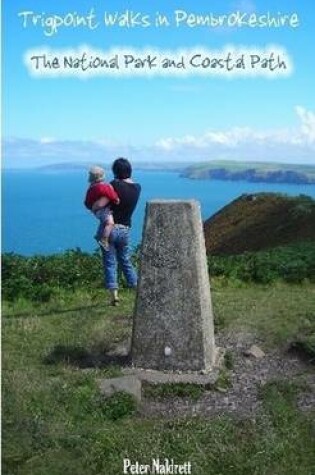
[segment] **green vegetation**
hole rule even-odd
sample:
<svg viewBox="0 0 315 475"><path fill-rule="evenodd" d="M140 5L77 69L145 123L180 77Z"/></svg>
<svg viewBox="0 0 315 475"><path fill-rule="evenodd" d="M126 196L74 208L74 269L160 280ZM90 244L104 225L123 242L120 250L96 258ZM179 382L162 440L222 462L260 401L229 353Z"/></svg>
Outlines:
<svg viewBox="0 0 315 475"><path fill-rule="evenodd" d="M234 181L243 180L251 182L295 183L302 184L315 184L315 167L311 165L273 163L261 162L248 162L226 161L221 161L211 161L189 166L182 173L183 177L195 179L208 179L229 180Z"/></svg>
<svg viewBox="0 0 315 475"><path fill-rule="evenodd" d="M2 255L2 272L3 284L2 288L3 296L6 300L13 301L20 297L36 301L47 302L60 291L65 290L71 291L81 288L91 289L100 287L102 282L101 265L100 255L96 253L92 255L84 253L78 249L65 252L67 253L48 256L38 256L26 257L10 253Z"/></svg>
<svg viewBox="0 0 315 475"><path fill-rule="evenodd" d="M231 282L217 278L212 280L212 294L214 306L215 322L218 331L224 329L243 331L247 331L261 336L267 345L285 346L289 343L293 343L303 335L304 342L311 340L315 333L315 289L314 284L305 283L301 285L297 285L278 283L271 285L261 285L245 284L241 282Z"/></svg>
<svg viewBox="0 0 315 475"><path fill-rule="evenodd" d="M315 243L311 242L292 244L258 252L248 252L239 255L225 256L208 256L208 262L209 272L211 276L220 276L221 278L266 284L281 280L290 283L300 283L307 280L315 283Z"/></svg>
<svg viewBox="0 0 315 475"><path fill-rule="evenodd" d="M228 370L232 370L234 367L233 355L232 355L231 351L229 351L227 350L224 355L224 364L226 369Z"/></svg>
<svg viewBox="0 0 315 475"><path fill-rule="evenodd" d="M179 463L191 462L193 475L264 475L273 473L279 475L311 475L315 467L313 444L314 419L311 413L298 412L295 399L302 388L295 382L284 379L264 385L260 390L263 410L253 419L241 419L220 415L210 420L195 417L190 419L140 418L133 398L122 392L106 400L100 393L97 380L121 375L119 364L104 364L104 353L112 348L114 344L130 338L134 300L134 292L123 288L119 307L108 307L102 284L102 271L99 254L90 255L75 249L62 255L25 257L10 254L3 256L2 359L2 443L3 473L10 475L77 475L122 474L124 457L148 465L154 457L174 459ZM209 257L216 330L253 332L265 342L264 347L292 344L308 349L310 358L314 357L315 314L314 249L309 242L262 253L231 257ZM143 395L149 399L186 397L196 402L203 394L205 389L195 385L146 387ZM225 354L225 366L214 389L228 392L231 383L230 372L233 368L233 354Z"/></svg>
<svg viewBox="0 0 315 475"><path fill-rule="evenodd" d="M105 418L109 420L114 421L121 419L125 417L133 415L136 411L137 404L135 399L131 395L124 392L117 392L107 399L102 402L102 412Z"/></svg>
<svg viewBox="0 0 315 475"><path fill-rule="evenodd" d="M192 383L166 383L162 384L146 384L144 388L144 394L146 397L155 398L180 397L185 397L189 398L193 400L197 400L201 397L205 390L205 388L200 385Z"/></svg>
<svg viewBox="0 0 315 475"><path fill-rule="evenodd" d="M5 301L10 302L25 301L26 307L31 300L34 304L47 303L47 312L50 307L49 303L54 301L61 302L77 291L85 292L87 301L92 304L94 296L100 293L103 288L103 277L100 256L97 252L93 254L84 253L78 249L58 255L26 257L14 254L3 254L2 259L2 296ZM229 280L267 284L280 280L291 283L299 283L307 280L315 282L315 244L311 242L305 242L254 253L250 252L234 256L208 256L208 265L210 276ZM73 300L73 305L79 304L77 295ZM137 252L132 259L137 264ZM120 285L124 285L123 280Z"/></svg>
<svg viewBox="0 0 315 475"><path fill-rule="evenodd" d="M295 399L298 389L293 383L280 382L269 384L260 390L264 411L254 420L240 420L225 416L219 416L210 421L201 418L185 419L143 419L138 417L132 397L120 393L105 401L98 391L97 379L119 375L119 366L85 368L86 358L93 357L94 362L116 341L122 341L131 334L131 315L135 297L131 292L123 290L121 307L107 307L104 292L76 290L75 294L65 292L61 299L55 294L49 303L40 302L36 304L20 298L12 302L4 302L2 327L3 333L3 449L3 473L14 475L53 475L74 474L78 475L121 474L123 457L149 464L152 457L173 458L180 462L191 461L194 473L200 475L222 474L226 475L245 474L309 475L314 469L312 430L312 420L309 413L304 415L296 410ZM257 332L274 344L293 339L307 322L315 327L314 307L315 288L309 284L298 285L278 284L274 287L251 285L241 286L213 279L213 295L215 315L225 329L242 328ZM199 388L177 388L169 397L180 397L180 391L186 397L198 397ZM229 387L228 372L222 371L220 382L225 388Z"/></svg>
<svg viewBox="0 0 315 475"><path fill-rule="evenodd" d="M45 256L37 256L27 257L11 253L2 254L2 277L3 281L2 290L2 295L5 300L12 301L22 298L36 302L48 302L55 297L61 297L64 293L69 291L73 292L79 289L91 290L95 290L103 288L103 276L101 258L99 251L97 251L93 254L83 252L79 249L66 251L64 254L60 254ZM124 286L123 279L119 283Z"/></svg>
<svg viewBox="0 0 315 475"><path fill-rule="evenodd" d="M268 339L283 343L290 340L313 357L315 356L314 339L315 298L313 284L315 280L315 246L311 241L254 253L246 253L235 256L208 256L208 267L211 278L216 312L215 325L218 330L234 323L236 328L245 325L252 329L259 329ZM62 316L65 312L69 315L86 314L89 322L91 312L98 313L101 302L106 303L103 286L103 278L100 257L97 253L90 255L75 249L62 255L25 257L9 254L3 256L2 263L3 287L2 285L3 313L7 318L15 314L14 323L19 316L25 324L30 317L33 323L42 317L55 316L59 325L58 315ZM94 334L90 335L88 345L102 352L109 348L112 343L129 336L126 328L119 337L115 336L110 324L105 324L105 330L96 328ZM63 361L62 349L66 344L69 353L64 358L81 359L91 357L84 353L87 341L81 341L82 337L73 343L61 341L55 342L55 361ZM127 300L120 305L119 309L127 315L132 311L128 309L129 296L133 294L126 289ZM221 298L224 294L224 305L221 307ZM71 355L69 348L72 344L73 348ZM98 333L103 337L100 341ZM136 254L133 261L137 261Z"/></svg>

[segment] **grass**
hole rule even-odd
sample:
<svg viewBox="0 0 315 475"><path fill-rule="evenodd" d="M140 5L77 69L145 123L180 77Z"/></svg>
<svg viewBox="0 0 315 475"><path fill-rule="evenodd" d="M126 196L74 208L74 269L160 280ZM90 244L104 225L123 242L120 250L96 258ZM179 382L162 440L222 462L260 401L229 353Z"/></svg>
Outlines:
<svg viewBox="0 0 315 475"><path fill-rule="evenodd" d="M298 285L291 285L280 283L276 283L271 286L247 285L240 282L230 286L225 280L216 279L212 287L212 292L215 316L218 328L223 328L240 331L245 330L256 334L265 340L268 346L283 345L295 340L296 336L307 327L314 333L315 327L315 286L310 284Z"/></svg>
<svg viewBox="0 0 315 475"><path fill-rule="evenodd" d="M142 419L137 413L133 400L125 394L116 394L113 399L103 400L97 385L96 379L120 375L120 368L114 365L107 367L83 367L88 357L95 361L114 343L130 337L134 297L131 292L123 291L122 304L118 307L107 307L103 291L77 291L47 303L35 305L25 300L3 304L2 339L3 440L2 453L4 475L77 475L122 474L123 458L150 464L152 457L175 459L177 463L192 462L192 475L270 475L312 475L315 471L315 464L313 448L314 422L310 414L304 415L296 410L295 399L299 389L293 382L280 381L266 385L261 390L264 411L254 420L239 420L223 416L208 421L200 418L184 419ZM213 301L218 329L253 331L271 345L283 344L294 339L305 327L314 328L315 286L308 284L297 286L279 284L273 287L230 285L218 279L213 282ZM222 382L228 386L228 377L222 373ZM195 397L190 387L188 397Z"/></svg>
<svg viewBox="0 0 315 475"><path fill-rule="evenodd" d="M154 398L182 397L187 397L193 400L198 400L202 395L205 391L205 388L200 385L192 383L165 383L163 384L147 384L144 388L144 393L145 397Z"/></svg>

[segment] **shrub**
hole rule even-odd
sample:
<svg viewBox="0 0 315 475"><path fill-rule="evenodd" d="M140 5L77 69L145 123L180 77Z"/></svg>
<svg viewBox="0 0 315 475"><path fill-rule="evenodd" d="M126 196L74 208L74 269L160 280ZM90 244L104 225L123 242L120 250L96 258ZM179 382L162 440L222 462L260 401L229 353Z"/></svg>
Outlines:
<svg viewBox="0 0 315 475"><path fill-rule="evenodd" d="M281 275L286 282L297 283L299 283L303 281L308 275L308 271L306 262L305 262L301 259L297 260L285 263L280 269Z"/></svg>
<svg viewBox="0 0 315 475"><path fill-rule="evenodd" d="M237 279L246 282L252 282L262 284L267 284L279 279L292 283L299 283L306 279L315 282L315 242L306 242L289 245L258 252L248 252L240 255L232 256L208 256L208 266L210 276L222 276Z"/></svg>
<svg viewBox="0 0 315 475"><path fill-rule="evenodd" d="M136 402L133 396L124 392L118 392L113 395L104 401L104 403L102 407L102 411L105 418L114 421L125 417L130 416L136 411Z"/></svg>
<svg viewBox="0 0 315 475"><path fill-rule="evenodd" d="M79 249L67 251L63 254L52 255L48 256L37 256L27 257L14 254L4 254L2 257L2 276L3 280L2 291L3 298L10 301L16 300L17 298L22 297L35 301L48 302L55 293L57 289L65 289L73 290L79 288L95 288L103 286L103 276L100 255L97 253L92 254L84 253Z"/></svg>

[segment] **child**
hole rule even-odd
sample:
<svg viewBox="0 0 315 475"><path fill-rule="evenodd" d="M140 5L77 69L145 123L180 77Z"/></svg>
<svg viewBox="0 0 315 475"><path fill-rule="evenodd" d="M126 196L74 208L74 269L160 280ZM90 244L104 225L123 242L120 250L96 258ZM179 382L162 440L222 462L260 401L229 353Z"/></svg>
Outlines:
<svg viewBox="0 0 315 475"><path fill-rule="evenodd" d="M119 198L115 190L110 184L104 183L105 175L104 169L98 166L93 166L89 171L89 180L90 185L87 191L84 204L88 209L92 211L95 216L101 221L95 237L102 248L108 249L109 241L109 236L114 225L114 222L111 210L109 206L111 202L118 204L119 202Z"/></svg>

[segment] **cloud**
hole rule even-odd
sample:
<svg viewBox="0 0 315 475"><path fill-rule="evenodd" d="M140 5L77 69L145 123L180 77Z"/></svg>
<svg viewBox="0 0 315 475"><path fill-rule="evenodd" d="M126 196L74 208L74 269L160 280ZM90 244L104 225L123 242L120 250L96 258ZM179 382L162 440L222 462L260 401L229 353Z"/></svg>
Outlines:
<svg viewBox="0 0 315 475"><path fill-rule="evenodd" d="M315 115L312 111L308 111L304 108L300 106L296 106L296 112L298 115L301 121L301 134L304 138L309 144L314 144L315 142Z"/></svg>
<svg viewBox="0 0 315 475"><path fill-rule="evenodd" d="M70 140L62 140L43 138L37 140L35 139L9 137L3 141L3 168L32 168L44 165L60 163L68 164L75 163L83 163L87 164L96 163L111 164L113 160L119 156L125 156L130 157L136 155L141 160L145 160L146 154L146 147L139 149L131 145L115 143L105 137L103 140L90 141Z"/></svg>
<svg viewBox="0 0 315 475"><path fill-rule="evenodd" d="M252 160L259 159L266 161L301 161L315 164L315 114L298 105L295 110L300 121L299 127L292 129L283 129L255 130L249 127L235 127L228 130L210 130L199 136L188 135L181 137L174 137L163 138L156 142L156 147L169 154L177 152L195 154L201 159L206 155L210 159L215 159L219 158Z"/></svg>
<svg viewBox="0 0 315 475"><path fill-rule="evenodd" d="M54 138L48 137L43 137L40 139L40 143L43 144L49 144L54 142L55 140Z"/></svg>
<svg viewBox="0 0 315 475"><path fill-rule="evenodd" d="M250 127L234 127L227 130L221 130L211 129L199 135L188 134L181 137L163 137L154 144L145 146L128 145L114 142L106 137L96 141L82 141L60 140L44 137L38 140L15 138L9 138L4 141L4 160L3 165L7 168L31 168L45 164L60 163L96 163L111 164L114 159L119 156L129 157L133 162L148 162L187 161L194 162L215 159L280 162L303 163L315 164L315 113L301 106L296 106L295 110L299 122L295 128L284 128L261 130L255 130Z"/></svg>

